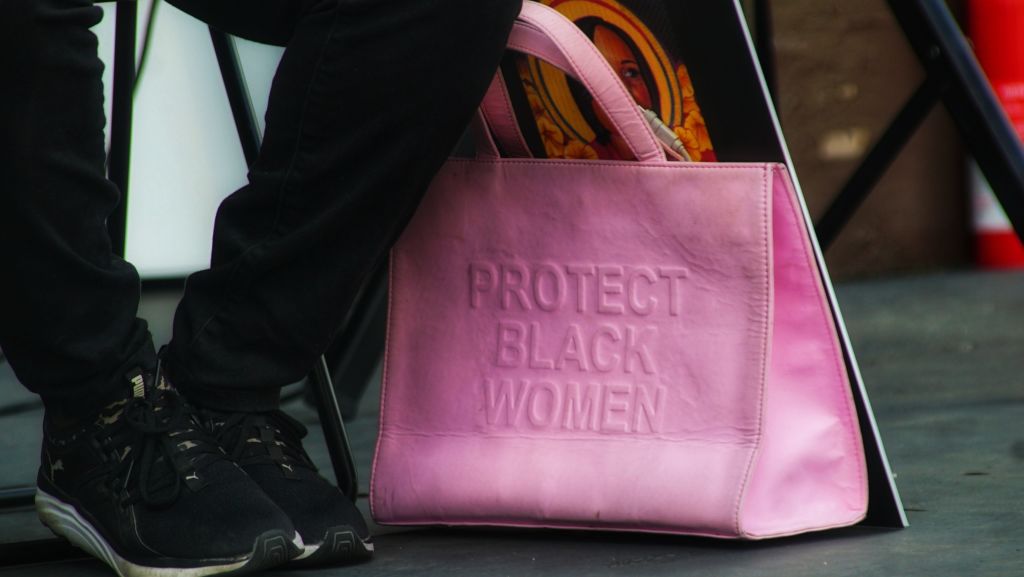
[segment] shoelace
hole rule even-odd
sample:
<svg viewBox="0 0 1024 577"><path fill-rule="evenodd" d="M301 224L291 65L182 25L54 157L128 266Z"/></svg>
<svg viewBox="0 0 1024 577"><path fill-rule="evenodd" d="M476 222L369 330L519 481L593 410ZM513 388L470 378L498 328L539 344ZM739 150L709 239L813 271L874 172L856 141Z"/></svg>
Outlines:
<svg viewBox="0 0 1024 577"><path fill-rule="evenodd" d="M192 490L197 490L206 484L201 473L208 465L226 457L218 446L210 441L193 420L191 410L176 393L157 390L152 398L136 397L129 401L117 422L111 425L101 442L105 448L120 448L119 459L112 474L112 483L120 483L127 490L123 505L141 501L150 507L159 508L173 504L179 497L183 480Z"/></svg>
<svg viewBox="0 0 1024 577"><path fill-rule="evenodd" d="M316 467L301 446L301 439L305 437L308 431L301 423L281 411L273 411L266 413L237 413L211 417L214 431L223 446L229 451L230 458L242 466L254 464L274 464L280 467L285 477L295 478L295 467L316 471Z"/></svg>

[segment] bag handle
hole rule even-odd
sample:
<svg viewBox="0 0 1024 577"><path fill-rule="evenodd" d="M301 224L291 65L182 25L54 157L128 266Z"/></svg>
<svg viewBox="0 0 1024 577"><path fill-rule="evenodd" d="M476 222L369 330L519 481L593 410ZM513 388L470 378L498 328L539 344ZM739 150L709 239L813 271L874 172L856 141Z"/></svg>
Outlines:
<svg viewBox="0 0 1024 577"><path fill-rule="evenodd" d="M634 100L604 57L584 34L568 19L553 9L532 0L526 0L508 40L508 48L531 55L546 61L569 74L581 82L610 119L614 128L625 141L630 150L640 163L666 162L666 154ZM492 150L484 138L482 156L497 156L497 149ZM487 115L480 112L476 123L486 123Z"/></svg>
<svg viewBox="0 0 1024 577"><path fill-rule="evenodd" d="M493 78L479 107L481 127L488 131L487 137L500 144L501 148L507 155L517 158L532 158L533 154L526 142L526 138L523 134L509 95L502 71L500 68ZM500 156L495 147L494 156Z"/></svg>

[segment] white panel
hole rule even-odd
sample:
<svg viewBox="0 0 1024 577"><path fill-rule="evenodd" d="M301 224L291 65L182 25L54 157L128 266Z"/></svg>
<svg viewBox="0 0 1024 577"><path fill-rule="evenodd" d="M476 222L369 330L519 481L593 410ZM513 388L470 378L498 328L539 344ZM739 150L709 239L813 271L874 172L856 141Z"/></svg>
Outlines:
<svg viewBox="0 0 1024 577"><path fill-rule="evenodd" d="M219 202L245 182L245 165L206 25L161 2L153 30L147 68L136 92L126 248L127 256L145 278L182 276L207 266L215 212ZM246 74L252 81L260 117L265 106L270 80L281 50L253 45L245 47ZM101 57L110 63L113 49L113 8L108 8L106 20L95 30L101 41ZM110 65L105 76L109 116ZM140 3L140 28L149 5Z"/></svg>
<svg viewBox="0 0 1024 577"><path fill-rule="evenodd" d="M243 72L249 88L254 109L255 109L261 132L265 129L264 115L267 105L271 83L279 61L283 52L282 48L264 45L239 39L235 42L242 64Z"/></svg>

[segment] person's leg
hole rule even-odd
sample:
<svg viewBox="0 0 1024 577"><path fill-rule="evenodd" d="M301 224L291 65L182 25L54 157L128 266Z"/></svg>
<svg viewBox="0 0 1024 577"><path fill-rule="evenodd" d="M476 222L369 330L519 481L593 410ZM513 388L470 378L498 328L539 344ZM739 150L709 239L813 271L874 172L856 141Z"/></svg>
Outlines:
<svg viewBox="0 0 1024 577"><path fill-rule="evenodd" d="M118 202L119 192L105 177L103 90L96 38L89 29L99 21L102 12L88 0L0 0L0 216L0 257L7 272L0 284L0 344L20 381L43 398L50 413L68 413L68 417L95 413L115 392L127 367L154 365L155 355L145 323L136 317L140 291L136 269L112 253L105 221Z"/></svg>
<svg viewBox="0 0 1024 577"><path fill-rule="evenodd" d="M413 212L428 183L460 137L496 69L520 1L514 0L305 0L272 87L264 143L258 161L251 167L248 185L225 200L217 215L211 268L191 276L177 314L168 355L169 368L182 391L199 405L224 410L268 410L276 407L280 386L303 378L332 339L366 275L383 259ZM221 16L224 8L247 5L240 0L170 0L175 5L209 19ZM229 20L220 25L233 32Z"/></svg>
<svg viewBox="0 0 1024 577"><path fill-rule="evenodd" d="M287 45L271 90L265 138L258 161L250 169L249 184L222 203L216 221L211 268L191 276L177 314L166 360L175 384L203 410L204 422L234 459L290 517L306 544L298 562L335 563L368 557L372 549L369 532L356 507L319 475L302 448L303 426L276 409L281 386L303 378L331 340L367 275L379 264L411 215L431 178L455 145L497 67L520 0L299 0L294 28L275 24L262 30L258 16L275 8L262 1L255 12L246 10L247 0L168 0L227 31Z"/></svg>
<svg viewBox="0 0 1024 577"><path fill-rule="evenodd" d="M36 506L41 520L54 531L130 577L159 574L208 575L280 564L300 552L302 544L288 516L195 424L194 412L162 382L146 325L136 318L140 282L133 268L112 253L104 222L118 200L118 191L104 178L103 97L96 38L90 30L102 16L91 0L0 0L0 201L0 244L7 272L0 286L0 341L20 380L42 396L46 406Z"/></svg>

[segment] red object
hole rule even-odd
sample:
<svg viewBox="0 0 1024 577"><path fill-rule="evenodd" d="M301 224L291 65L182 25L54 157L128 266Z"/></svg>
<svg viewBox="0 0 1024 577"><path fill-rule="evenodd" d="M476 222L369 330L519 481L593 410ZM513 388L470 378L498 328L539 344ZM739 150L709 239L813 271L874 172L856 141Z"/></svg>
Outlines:
<svg viewBox="0 0 1024 577"><path fill-rule="evenodd" d="M977 58L1018 135L1024 137L1024 39L1024 0L968 0L969 30ZM973 219L976 244L975 254L978 265L987 268L1024 268L1024 248L1001 209L990 197L992 193L983 179L975 179L972 192L976 209Z"/></svg>
<svg viewBox="0 0 1024 577"><path fill-rule="evenodd" d="M975 231L975 255L977 264L983 268L995 269L1018 268L1024 265L1024 247L1013 230L1007 231Z"/></svg>

